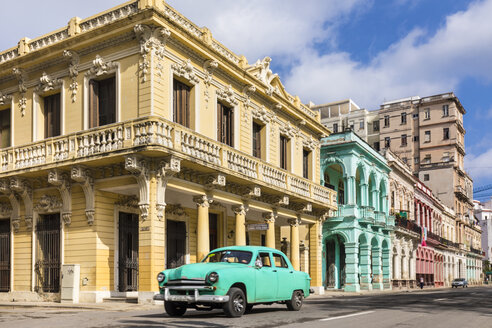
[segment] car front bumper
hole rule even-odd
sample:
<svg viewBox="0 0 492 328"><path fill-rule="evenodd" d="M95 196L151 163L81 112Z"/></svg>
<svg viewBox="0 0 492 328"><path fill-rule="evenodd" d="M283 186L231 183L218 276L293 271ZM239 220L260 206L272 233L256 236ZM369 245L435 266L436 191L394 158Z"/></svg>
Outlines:
<svg viewBox="0 0 492 328"><path fill-rule="evenodd" d="M170 287L164 288L164 294L158 294L153 297L154 300L159 300L176 302L199 303L224 303L230 300L228 295L200 295L199 290L212 290L212 288L208 288L208 286L202 287L197 288L196 286L178 286L174 287ZM184 290L188 291L188 295L172 295L169 290Z"/></svg>

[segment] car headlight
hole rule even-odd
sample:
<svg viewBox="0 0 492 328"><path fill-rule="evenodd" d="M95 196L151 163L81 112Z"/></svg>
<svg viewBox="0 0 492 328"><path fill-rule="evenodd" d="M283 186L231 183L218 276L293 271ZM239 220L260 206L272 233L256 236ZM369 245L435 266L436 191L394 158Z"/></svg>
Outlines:
<svg viewBox="0 0 492 328"><path fill-rule="evenodd" d="M212 283L214 283L218 281L219 277L218 273L214 272L211 272L208 276L208 281Z"/></svg>
<svg viewBox="0 0 492 328"><path fill-rule="evenodd" d="M158 282L160 282L164 281L165 277L165 274L161 272L159 274L158 272L157 278Z"/></svg>

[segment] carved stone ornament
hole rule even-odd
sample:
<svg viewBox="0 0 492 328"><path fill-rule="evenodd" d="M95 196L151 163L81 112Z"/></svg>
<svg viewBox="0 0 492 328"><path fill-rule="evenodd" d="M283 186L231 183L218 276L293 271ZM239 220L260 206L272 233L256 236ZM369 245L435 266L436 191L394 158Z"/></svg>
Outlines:
<svg viewBox="0 0 492 328"><path fill-rule="evenodd" d="M249 186L251 187L246 187L240 191L241 196L245 198L260 197L261 195L261 188L258 186Z"/></svg>
<svg viewBox="0 0 492 328"><path fill-rule="evenodd" d="M63 81L59 79L55 79L51 77L45 72L43 72L41 78L40 76L38 87L37 85L36 91L41 93L48 92L61 87Z"/></svg>
<svg viewBox="0 0 492 328"><path fill-rule="evenodd" d="M171 204L167 205L165 210L166 214L182 217L186 217L187 215L184 208L183 208L181 204Z"/></svg>
<svg viewBox="0 0 492 328"><path fill-rule="evenodd" d="M249 209L248 205L246 204L241 204L232 207L233 212L237 215L241 215L245 216Z"/></svg>
<svg viewBox="0 0 492 328"><path fill-rule="evenodd" d="M290 226L293 227L298 227L301 223L301 219L299 218L292 218L294 219L289 219L288 221Z"/></svg>
<svg viewBox="0 0 492 328"><path fill-rule="evenodd" d="M137 196L131 195L120 195L115 203L115 205L125 208L136 209L138 208L138 202L139 204L138 198Z"/></svg>
<svg viewBox="0 0 492 328"><path fill-rule="evenodd" d="M160 161L157 166L157 172L156 176L157 180L156 199L156 211L158 220L162 221L164 217L164 212L166 207L165 198L165 194L168 180L176 174L180 172L181 168L180 164L182 160L174 156L171 156L167 158Z"/></svg>
<svg viewBox="0 0 492 328"><path fill-rule="evenodd" d="M71 84L70 84L69 88L71 92L71 99L73 103L74 101L75 103L78 90L78 86L77 79L79 72L79 66L80 60L79 56L75 51L69 50L64 50L63 55L64 57L70 61L69 68L69 75L72 80Z"/></svg>
<svg viewBox="0 0 492 328"><path fill-rule="evenodd" d="M10 178L10 189L18 194L22 198L24 205L24 213L26 224L29 230L32 226L33 210L33 195L32 188L27 180L21 179L17 177Z"/></svg>
<svg viewBox="0 0 492 328"><path fill-rule="evenodd" d="M209 207L213 200L212 198L206 195L201 195L197 196L194 196L193 198L193 202L195 202L198 207Z"/></svg>
<svg viewBox="0 0 492 328"><path fill-rule="evenodd" d="M292 122L288 122L285 124L283 124L279 126L280 133L285 135L290 138L294 138L299 135L299 128L295 127L290 123Z"/></svg>
<svg viewBox="0 0 492 328"><path fill-rule="evenodd" d="M160 61L164 58L166 44L171 34L170 30L166 27L157 27L139 24L134 27L134 31L140 43L140 47L141 61L139 65L140 75L142 82L147 82L147 74L149 73L151 62L148 57L154 54L156 55L158 60L157 67L161 67Z"/></svg>
<svg viewBox="0 0 492 328"><path fill-rule="evenodd" d="M217 95L217 99L222 101L232 106L237 106L238 104L238 100L236 99L234 91L231 85L230 85L224 89L217 89L216 93Z"/></svg>
<svg viewBox="0 0 492 328"><path fill-rule="evenodd" d="M85 195L86 203L86 209L85 211L87 220L89 225L91 225L94 223L95 207L95 201L94 182L89 170L82 166L74 166L71 170L71 178L75 181L80 183Z"/></svg>
<svg viewBox="0 0 492 328"><path fill-rule="evenodd" d="M21 113L21 117L25 115L25 111L27 104L27 99L25 96L26 90L27 92L27 88L25 85L26 79L27 81L27 76L23 69L17 68L13 68L13 73L16 77L18 81L18 89L21 95L21 97L19 101L19 105Z"/></svg>
<svg viewBox="0 0 492 328"><path fill-rule="evenodd" d="M206 73L206 76L204 82L207 87L209 87L213 79L213 75L214 71L218 68L219 64L218 61L210 59L204 62L203 67Z"/></svg>
<svg viewBox="0 0 492 328"><path fill-rule="evenodd" d="M100 55L96 55L96 57L93 61L93 66L86 72L85 76L88 77L95 76L99 76L110 73L110 71L114 70L118 67L117 63L113 62L106 62Z"/></svg>
<svg viewBox="0 0 492 328"><path fill-rule="evenodd" d="M171 65L171 67L175 75L183 78L189 82L194 85L199 83L199 79L195 73L194 70L193 66L190 59L187 59L186 61L181 64L177 64L175 63Z"/></svg>
<svg viewBox="0 0 492 328"><path fill-rule="evenodd" d="M204 185L206 189L211 189L219 187L224 187L226 184L226 176L223 174L217 173L215 174L207 175L206 178Z"/></svg>
<svg viewBox="0 0 492 328"><path fill-rule="evenodd" d="M261 60L259 58L256 63L249 68L248 69L249 71L253 71L254 76L260 80L262 82L268 86L270 86L273 79L278 76L277 74L273 74L272 70L270 68L271 59L270 57L266 57Z"/></svg>
<svg viewBox="0 0 492 328"><path fill-rule="evenodd" d="M34 206L34 209L39 213L47 213L58 212L62 207L62 201L57 197L53 195L48 195L44 194L40 199Z"/></svg>
<svg viewBox="0 0 492 328"><path fill-rule="evenodd" d="M275 114L262 105L260 108L253 108L251 112L252 112L253 117L258 120L264 124L268 124L269 123L275 118Z"/></svg>
<svg viewBox="0 0 492 328"><path fill-rule="evenodd" d="M320 147L320 143L311 136L309 138L305 137L302 142L303 143L303 147L306 148L310 149L311 151L315 151L316 149Z"/></svg>
<svg viewBox="0 0 492 328"><path fill-rule="evenodd" d="M250 107L251 105L251 99L252 95L256 92L256 86L255 86L251 84L247 84L243 89L243 93L245 96L244 106L246 107Z"/></svg>
<svg viewBox="0 0 492 328"><path fill-rule="evenodd" d="M10 103L12 99L12 96L10 95L2 94L4 93L0 92L0 106L2 106Z"/></svg>
<svg viewBox="0 0 492 328"><path fill-rule="evenodd" d="M289 197L285 195L281 196L274 196L266 195L262 197L262 201L271 204L275 206L285 206L289 205Z"/></svg>
<svg viewBox="0 0 492 328"><path fill-rule="evenodd" d="M12 212L12 207L10 203L6 202L0 202L0 217L10 217L10 216Z"/></svg>
<svg viewBox="0 0 492 328"><path fill-rule="evenodd" d="M48 175L48 183L56 186L60 193L62 200L62 216L63 220L66 225L70 225L71 221L71 213L72 215L71 206L72 201L71 192L71 186L69 178L67 174L62 172L58 170L51 170Z"/></svg>
<svg viewBox="0 0 492 328"><path fill-rule="evenodd" d="M277 220L278 215L276 210L272 210L272 212L263 214L263 218L266 223L275 223L276 218Z"/></svg>
<svg viewBox="0 0 492 328"><path fill-rule="evenodd" d="M140 220L145 221L148 217L149 210L150 188L150 181L149 162L146 160L136 155L131 155L125 157L125 169L130 172L134 175L137 181L139 188L139 203L138 203L140 210Z"/></svg>

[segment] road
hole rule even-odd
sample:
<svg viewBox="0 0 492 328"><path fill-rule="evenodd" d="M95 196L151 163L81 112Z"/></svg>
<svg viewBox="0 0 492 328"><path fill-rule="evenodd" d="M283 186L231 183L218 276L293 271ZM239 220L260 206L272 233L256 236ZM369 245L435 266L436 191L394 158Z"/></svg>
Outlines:
<svg viewBox="0 0 492 328"><path fill-rule="evenodd" d="M306 300L300 312L289 312L284 305L258 306L253 309L252 313L237 319L226 318L221 311L200 312L195 310L189 310L183 318L169 318L160 306L127 306L123 309L61 309L40 307L28 308L4 306L0 307L0 327L27 328L47 327L51 328L68 327L98 328L103 327L280 327L335 327L339 328L350 327L378 328L387 327L420 327L428 326L432 328L473 327L492 327L492 287L475 287L464 289L446 289L415 291L396 293L367 294L350 296L346 295L330 297L313 297Z"/></svg>

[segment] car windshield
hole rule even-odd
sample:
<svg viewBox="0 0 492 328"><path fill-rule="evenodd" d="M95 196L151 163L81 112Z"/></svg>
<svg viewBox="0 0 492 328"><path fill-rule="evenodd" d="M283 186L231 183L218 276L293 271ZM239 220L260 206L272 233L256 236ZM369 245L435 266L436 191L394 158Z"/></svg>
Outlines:
<svg viewBox="0 0 492 328"><path fill-rule="evenodd" d="M230 263L236 263L249 264L252 257L252 253L247 251L231 250L225 250L209 253L207 256L202 262L207 263L225 262Z"/></svg>
<svg viewBox="0 0 492 328"><path fill-rule="evenodd" d="M458 278L453 281L457 282L460 282L466 280L463 278Z"/></svg>

